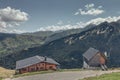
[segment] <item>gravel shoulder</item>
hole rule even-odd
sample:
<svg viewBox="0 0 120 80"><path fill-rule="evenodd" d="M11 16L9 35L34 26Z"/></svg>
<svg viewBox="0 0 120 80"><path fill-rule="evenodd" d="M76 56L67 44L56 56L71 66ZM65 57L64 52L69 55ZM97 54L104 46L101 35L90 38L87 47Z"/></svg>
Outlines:
<svg viewBox="0 0 120 80"><path fill-rule="evenodd" d="M12 79L10 80L77 80L82 79L88 77L97 76L108 73L116 72L120 72L120 70L116 70L102 71L96 71L90 70L87 70L83 71L73 71L59 72L51 73L43 74L39 74L30 76L26 76Z"/></svg>

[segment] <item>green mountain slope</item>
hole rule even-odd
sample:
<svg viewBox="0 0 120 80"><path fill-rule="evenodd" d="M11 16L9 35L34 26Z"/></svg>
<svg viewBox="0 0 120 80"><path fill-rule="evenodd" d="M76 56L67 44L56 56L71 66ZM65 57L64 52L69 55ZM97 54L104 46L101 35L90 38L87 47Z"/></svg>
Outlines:
<svg viewBox="0 0 120 80"><path fill-rule="evenodd" d="M15 34L4 33L0 33L0 56L2 56L12 53L18 52L18 51L33 47L38 46L40 46L45 43L49 43L50 42L61 38L75 33L78 33L81 29L75 29L64 31L59 32L45 31L40 31L31 33Z"/></svg>
<svg viewBox="0 0 120 80"><path fill-rule="evenodd" d="M8 54L13 53L17 51L19 51L23 49L28 49L26 48L32 47L39 46L43 44L46 38L46 36L36 36L32 35L20 34L14 34L0 33L0 56L2 56Z"/></svg>
<svg viewBox="0 0 120 80"><path fill-rule="evenodd" d="M58 61L61 65L61 68L78 68L82 67L82 55L89 47L93 47L97 49L98 49L103 52L106 51L109 53L109 59L108 63L109 67L116 67L120 66L120 55L119 51L120 47L120 24L119 22L115 22L111 23L104 22L97 26L95 26L79 33L70 35L63 38L58 39L43 45L39 47L30 48L27 50L23 50L19 52L2 57L0 61L1 64L0 65L9 68L15 68L15 62L18 60L26 58L32 56L37 55L44 56L48 56L53 58Z"/></svg>

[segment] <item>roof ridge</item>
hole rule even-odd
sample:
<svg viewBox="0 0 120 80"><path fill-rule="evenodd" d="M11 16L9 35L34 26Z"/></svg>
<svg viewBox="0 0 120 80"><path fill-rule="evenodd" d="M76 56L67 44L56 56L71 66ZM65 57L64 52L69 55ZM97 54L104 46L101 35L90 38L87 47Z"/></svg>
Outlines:
<svg viewBox="0 0 120 80"><path fill-rule="evenodd" d="M42 61L42 59L40 59L45 57L41 56L37 56L39 55L35 56L40 60Z"/></svg>

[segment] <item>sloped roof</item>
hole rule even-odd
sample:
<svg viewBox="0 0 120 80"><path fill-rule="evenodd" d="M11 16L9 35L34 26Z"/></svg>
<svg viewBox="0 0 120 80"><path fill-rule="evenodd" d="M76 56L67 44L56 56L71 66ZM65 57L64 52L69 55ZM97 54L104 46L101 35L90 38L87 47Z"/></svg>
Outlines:
<svg viewBox="0 0 120 80"><path fill-rule="evenodd" d="M51 58L47 58L45 62L44 60L44 62L55 64L60 65L60 64Z"/></svg>
<svg viewBox="0 0 120 80"><path fill-rule="evenodd" d="M88 61L95 55L100 51L98 50L93 48L89 48L83 55Z"/></svg>
<svg viewBox="0 0 120 80"><path fill-rule="evenodd" d="M58 63L54 60L51 58L46 57L46 61L45 61L45 57L39 56L32 56L34 57L25 58L27 59L20 60L16 62L16 69L20 69L25 67L30 66L34 64L36 64L42 62L52 63L53 64L59 65L59 63Z"/></svg>

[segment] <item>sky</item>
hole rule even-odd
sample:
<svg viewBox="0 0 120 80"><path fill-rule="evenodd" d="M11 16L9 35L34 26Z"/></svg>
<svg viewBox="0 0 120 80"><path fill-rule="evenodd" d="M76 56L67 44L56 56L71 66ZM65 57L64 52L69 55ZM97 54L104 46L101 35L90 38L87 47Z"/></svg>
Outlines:
<svg viewBox="0 0 120 80"><path fill-rule="evenodd" d="M120 0L0 0L0 32L17 33L29 32L42 31L54 31L65 30L70 29L83 28L88 25L92 23L93 24L99 24L104 21L112 22L120 19Z"/></svg>

